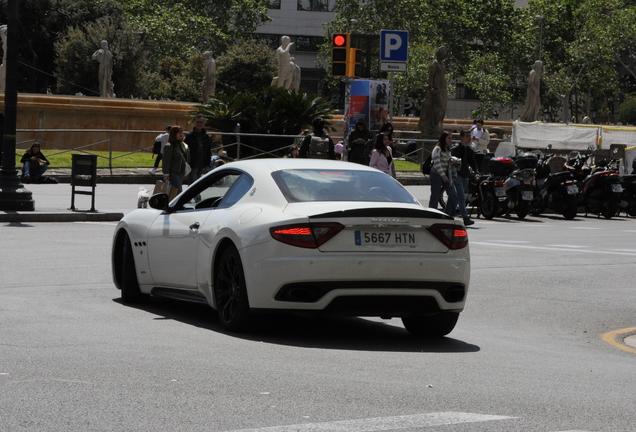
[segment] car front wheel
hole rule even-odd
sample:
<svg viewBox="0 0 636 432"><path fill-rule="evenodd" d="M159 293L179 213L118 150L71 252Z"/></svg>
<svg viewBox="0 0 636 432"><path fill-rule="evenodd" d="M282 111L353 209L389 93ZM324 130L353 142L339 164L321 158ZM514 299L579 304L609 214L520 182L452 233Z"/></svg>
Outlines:
<svg viewBox="0 0 636 432"><path fill-rule="evenodd" d="M121 298L124 303L139 303L147 299L147 295L143 294L140 289L137 277L134 259L134 251L128 235L124 235L122 242L122 248L120 252L122 254L120 274L121 274L120 284L121 288Z"/></svg>
<svg viewBox="0 0 636 432"><path fill-rule="evenodd" d="M251 314L250 314L244 273L239 253L233 245L223 251L216 267L215 281L214 288L217 312L221 324L226 330L238 332L246 330L251 322Z"/></svg>
<svg viewBox="0 0 636 432"><path fill-rule="evenodd" d="M431 316L420 316L402 317L402 321L407 331L412 335L418 337L443 337L450 333L454 328L459 317L459 313L455 312L446 312Z"/></svg>

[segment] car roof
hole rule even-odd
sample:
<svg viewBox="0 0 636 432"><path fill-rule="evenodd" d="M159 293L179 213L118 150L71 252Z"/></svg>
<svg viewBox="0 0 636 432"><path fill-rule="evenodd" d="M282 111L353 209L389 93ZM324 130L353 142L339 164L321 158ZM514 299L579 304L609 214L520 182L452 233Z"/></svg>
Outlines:
<svg viewBox="0 0 636 432"><path fill-rule="evenodd" d="M341 169L367 171L379 171L374 168L359 164L348 162L334 160L299 158L264 158L262 159L256 159L244 160L233 162L223 165L223 168L230 168L243 169L248 172L259 171L267 171L271 172L289 169Z"/></svg>

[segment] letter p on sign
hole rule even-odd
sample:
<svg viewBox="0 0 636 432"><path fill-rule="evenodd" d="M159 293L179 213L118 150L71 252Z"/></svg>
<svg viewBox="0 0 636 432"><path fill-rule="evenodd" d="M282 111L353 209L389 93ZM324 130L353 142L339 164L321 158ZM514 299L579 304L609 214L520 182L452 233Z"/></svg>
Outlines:
<svg viewBox="0 0 636 432"><path fill-rule="evenodd" d="M408 32L399 30L381 30L380 37L381 48L380 51L380 61L397 62L406 62L408 58Z"/></svg>

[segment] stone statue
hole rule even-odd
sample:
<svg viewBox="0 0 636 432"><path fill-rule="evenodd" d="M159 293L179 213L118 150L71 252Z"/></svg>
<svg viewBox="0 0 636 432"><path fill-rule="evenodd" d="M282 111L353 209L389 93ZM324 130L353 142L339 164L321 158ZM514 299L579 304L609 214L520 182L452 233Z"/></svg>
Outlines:
<svg viewBox="0 0 636 432"><path fill-rule="evenodd" d="M418 125L418 129L422 132L422 136L438 138L443 131L443 124L448 98L448 91L445 76L445 69L442 61L447 57L447 48L443 46L436 51L436 60L433 61L429 73L429 81L426 90L426 98L423 105L422 112Z"/></svg>
<svg viewBox="0 0 636 432"><path fill-rule="evenodd" d="M532 122L536 121L540 106L540 82L542 67L542 62L538 59L534 64L533 68L530 72L528 78L527 98L526 99L524 109L522 114L520 120L526 122Z"/></svg>
<svg viewBox="0 0 636 432"><path fill-rule="evenodd" d="M292 90L299 91L300 87L301 75L301 70L300 66L295 63L295 59L296 58L292 57L290 58L291 62L291 66L292 65L294 69L290 89Z"/></svg>
<svg viewBox="0 0 636 432"><path fill-rule="evenodd" d="M209 100L209 97L215 95L216 77L216 64L214 60L210 51L205 51L204 56L205 60L204 69L205 78L203 88L203 99L206 104Z"/></svg>
<svg viewBox="0 0 636 432"><path fill-rule="evenodd" d="M108 48L108 44L105 40L101 42L101 49L97 50L92 56L92 60L96 60L100 63L99 70L99 81L100 97L114 97L113 90L114 86L112 82L112 70L113 64L112 55Z"/></svg>
<svg viewBox="0 0 636 432"><path fill-rule="evenodd" d="M283 87L290 90L295 69L294 65L291 63L290 48L294 44L290 42L290 36L281 36L281 45L276 51L279 67L277 80L275 85L279 87Z"/></svg>
<svg viewBox="0 0 636 432"><path fill-rule="evenodd" d="M0 25L0 36L2 40L3 58L2 63L0 66L0 91L5 91L6 83L6 70L7 48L7 25Z"/></svg>

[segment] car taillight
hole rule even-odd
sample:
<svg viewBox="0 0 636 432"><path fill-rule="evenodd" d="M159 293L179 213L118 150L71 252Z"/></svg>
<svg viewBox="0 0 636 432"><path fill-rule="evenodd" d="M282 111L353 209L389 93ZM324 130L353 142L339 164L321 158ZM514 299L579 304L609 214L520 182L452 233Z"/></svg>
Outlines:
<svg viewBox="0 0 636 432"><path fill-rule="evenodd" d="M302 224L297 224L274 227L270 228L270 234L274 239L287 244L299 247L310 248L317 248L333 237L345 227L338 223L304 223Z"/></svg>
<svg viewBox="0 0 636 432"><path fill-rule="evenodd" d="M468 243L468 237L466 229L461 226L449 224L435 224L428 228L428 229L433 235L450 249L454 250L466 247Z"/></svg>

